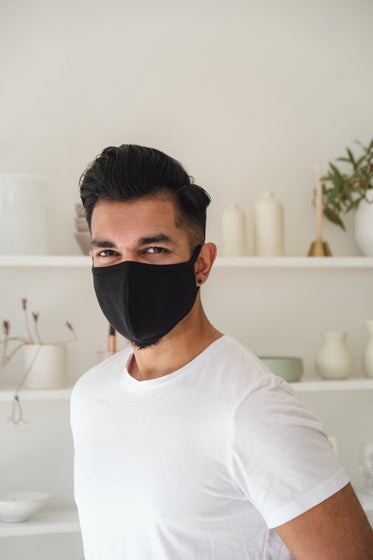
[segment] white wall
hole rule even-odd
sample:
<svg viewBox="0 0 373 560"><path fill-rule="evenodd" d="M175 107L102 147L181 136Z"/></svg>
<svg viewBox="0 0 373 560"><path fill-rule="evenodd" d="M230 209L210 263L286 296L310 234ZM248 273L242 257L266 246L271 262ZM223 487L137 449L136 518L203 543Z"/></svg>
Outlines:
<svg viewBox="0 0 373 560"><path fill-rule="evenodd" d="M107 145L132 142L158 147L180 159L199 183L206 187L215 199L210 212L209 237L218 241L221 210L232 200L239 202L250 216L253 202L264 189L272 188L285 203L287 223L287 253L305 254L314 235L312 193L315 183L315 163L324 164L340 155L357 139L367 142L372 134L372 102L373 80L371 69L373 3L368 0L317 0L310 2L291 0L203 0L180 1L170 0L108 0L104 2L93 0L3 0L0 7L1 105L0 171L35 171L50 177L50 200L53 208L52 239L53 251L58 254L80 252L73 237L73 203L77 198L77 180L88 162ZM352 238L330 226L326 233L334 254L356 254L358 250Z"/></svg>
<svg viewBox="0 0 373 560"><path fill-rule="evenodd" d="M288 255L305 255L314 236L314 211L312 203L316 163L326 166L357 139L367 143L373 135L373 74L371 70L373 3L369 0L245 0L105 0L2 0L0 7L0 172L37 172L49 177L49 201L52 209L51 232L52 249L54 254L80 254L74 238L74 204L78 199L78 178L85 167L107 144L136 143L158 147L183 162L194 177L214 197L209 214L208 238L219 243L221 212L230 202L237 201L248 214L250 249L252 245L250 217L254 200L266 189L272 189L284 203L286 215L286 250ZM272 273L246 270L238 277L222 269L215 271L204 295L207 312L219 328L236 336L259 353L287 353L304 356L308 372L312 371L314 355L321 343L320 332L329 327L349 330L352 349L359 361L365 338L364 319L373 317L373 303L366 295L371 284L371 273L310 272L279 271ZM73 323L80 339L69 348L70 378L74 380L95 361L96 351L105 345L106 327L91 292L89 271L1 271L0 319L9 318L22 329L19 299L27 296L33 309L40 311L43 329L55 339L66 319ZM10 468L12 458L24 467L24 485L44 483L60 502L72 502L72 470L67 468L63 476L60 457L71 460L68 426L63 429L57 416L51 423L50 433L42 431L45 407L30 403L27 410L33 422L27 434L15 434L8 424L1 432L4 447L12 450L1 473L3 487L16 485L23 470ZM358 255L349 218L347 234L325 223L325 235L335 255ZM43 458L32 452L44 437L48 449L55 444L55 429L63 442L53 468L59 485L49 475L45 480L39 466ZM21 362L15 360L11 368L0 373L0 386L10 383L20 375ZM351 472L356 475L356 459L349 458L351 433L341 447ZM317 413L324 414L327 427L343 437L331 421L326 400L324 408L312 403ZM0 423L5 423L9 411L2 404Z"/></svg>

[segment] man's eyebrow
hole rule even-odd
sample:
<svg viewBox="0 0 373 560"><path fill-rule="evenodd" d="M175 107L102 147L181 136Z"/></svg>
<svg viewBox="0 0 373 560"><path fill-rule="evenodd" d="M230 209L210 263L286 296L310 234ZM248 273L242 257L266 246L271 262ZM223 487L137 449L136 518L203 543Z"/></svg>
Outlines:
<svg viewBox="0 0 373 560"><path fill-rule="evenodd" d="M92 239L91 243L91 247L102 248L116 248L116 246L114 242L96 239Z"/></svg>
<svg viewBox="0 0 373 560"><path fill-rule="evenodd" d="M145 237L139 238L137 242L137 246L147 245L155 243L167 243L171 244L174 243L170 237L165 234L161 233ZM91 247L102 248L115 248L117 247L115 243L111 241L98 239L92 239L91 243Z"/></svg>
<svg viewBox="0 0 373 560"><path fill-rule="evenodd" d="M161 234L154 235L147 237L140 238L137 242L138 246L145 245L162 242L165 243L173 243L172 239L168 236L164 234L160 233Z"/></svg>

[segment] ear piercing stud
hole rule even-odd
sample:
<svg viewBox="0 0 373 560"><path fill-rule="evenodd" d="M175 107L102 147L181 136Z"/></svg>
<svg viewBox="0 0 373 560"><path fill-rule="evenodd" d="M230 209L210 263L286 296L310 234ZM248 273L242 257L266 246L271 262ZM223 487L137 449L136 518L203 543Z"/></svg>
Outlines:
<svg viewBox="0 0 373 560"><path fill-rule="evenodd" d="M197 281L199 285L200 284L202 283L202 279L199 278Z"/></svg>

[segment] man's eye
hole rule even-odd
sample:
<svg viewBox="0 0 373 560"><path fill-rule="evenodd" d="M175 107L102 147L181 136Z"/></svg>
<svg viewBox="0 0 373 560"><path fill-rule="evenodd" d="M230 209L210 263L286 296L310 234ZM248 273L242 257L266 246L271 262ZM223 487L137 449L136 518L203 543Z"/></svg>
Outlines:
<svg viewBox="0 0 373 560"><path fill-rule="evenodd" d="M97 256L102 257L107 257L112 256L116 254L116 252L110 249L106 249L99 252L98 252Z"/></svg>
<svg viewBox="0 0 373 560"><path fill-rule="evenodd" d="M145 250L145 253L152 254L156 254L166 252L166 250L164 248L160 247L150 247Z"/></svg>

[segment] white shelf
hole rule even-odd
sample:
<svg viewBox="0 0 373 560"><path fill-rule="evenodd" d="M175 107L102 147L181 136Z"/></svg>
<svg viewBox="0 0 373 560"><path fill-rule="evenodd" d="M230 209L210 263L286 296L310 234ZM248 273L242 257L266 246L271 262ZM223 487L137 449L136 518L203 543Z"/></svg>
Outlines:
<svg viewBox="0 0 373 560"><path fill-rule="evenodd" d="M92 264L91 258L89 256L49 255L0 255L0 267L48 267L85 268L89 268Z"/></svg>
<svg viewBox="0 0 373 560"><path fill-rule="evenodd" d="M337 391L344 391L373 390L373 379L363 378L355 378L357 379L335 380L337 381L327 380L315 380L303 381L289 384L298 392L314 392Z"/></svg>
<svg viewBox="0 0 373 560"><path fill-rule="evenodd" d="M298 392L317 392L340 391L346 391L373 390L373 379L363 378L332 381L326 380L309 380L289 384ZM65 389L51 390L23 390L18 393L21 400L24 401L62 400L69 400L71 396L72 388L70 387ZM14 389L0 389L0 402L10 402L14 396Z"/></svg>
<svg viewBox="0 0 373 560"><path fill-rule="evenodd" d="M35 535L57 534L66 533L73 533L80 532L80 528L77 510L58 510L56 511L45 511L34 515L29 521L20 523L10 523L0 522L0 538L7 537L15 537ZM366 514L370 517L373 512L373 496L369 496L358 492L358 497Z"/></svg>
<svg viewBox="0 0 373 560"><path fill-rule="evenodd" d="M22 401L41 400L68 400L71 396L72 388L70 388L51 390L22 390L18 392L19 397ZM15 389L0 389L0 402L10 402L13 398Z"/></svg>
<svg viewBox="0 0 373 560"><path fill-rule="evenodd" d="M373 269L373 257L315 257L295 256L273 257L217 257L215 265L218 268L324 268L332 268ZM90 256L48 255L8 255L0 255L0 267L41 267L90 268L92 264Z"/></svg>
<svg viewBox="0 0 373 560"><path fill-rule="evenodd" d="M63 533L69 533L80 532L80 528L77 511L75 510L58 510L56 511L43 511L36 514L29 520L25 522L13 523L0 522L0 537L9 537L33 535L39 535Z"/></svg>
<svg viewBox="0 0 373 560"><path fill-rule="evenodd" d="M219 267L254 268L332 268L373 268L373 258L369 257L321 257L286 256L282 257L217 257L215 266Z"/></svg>

